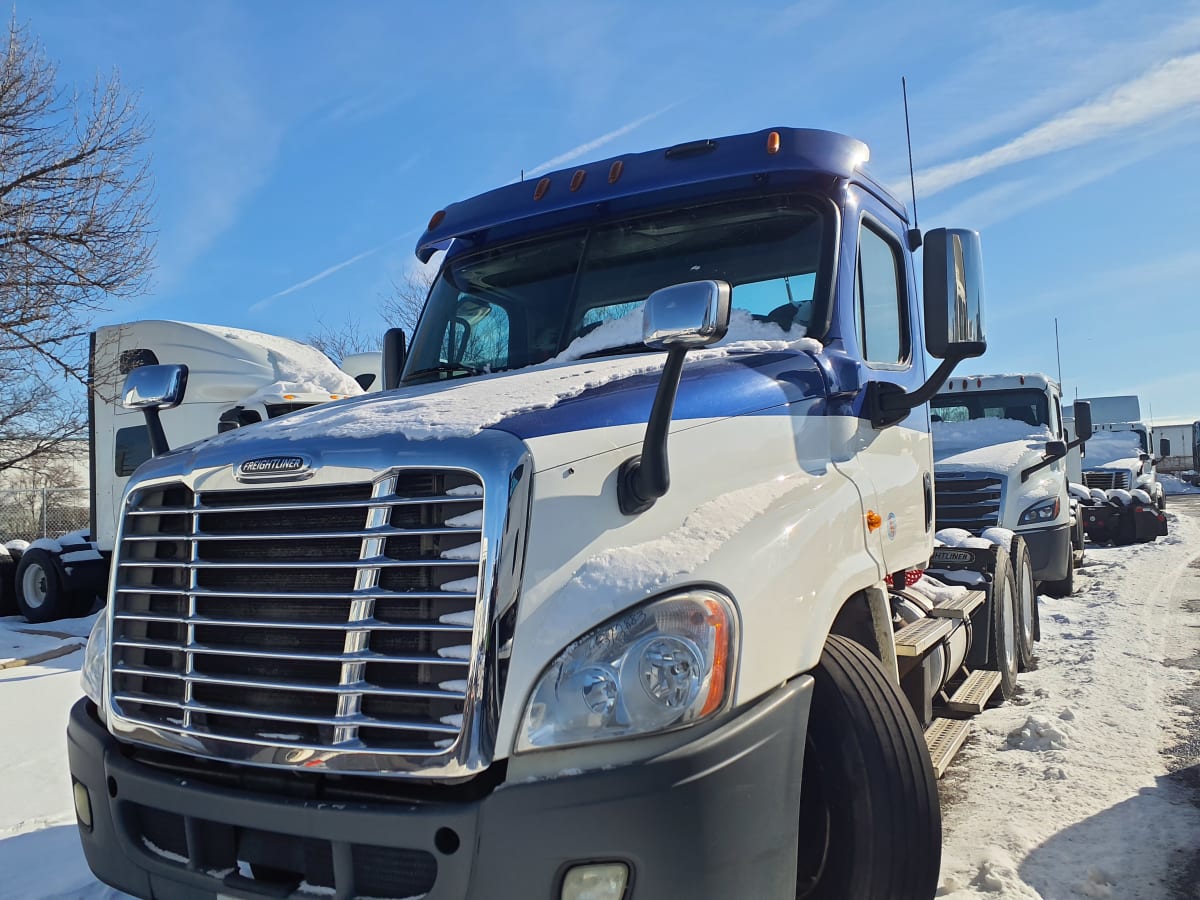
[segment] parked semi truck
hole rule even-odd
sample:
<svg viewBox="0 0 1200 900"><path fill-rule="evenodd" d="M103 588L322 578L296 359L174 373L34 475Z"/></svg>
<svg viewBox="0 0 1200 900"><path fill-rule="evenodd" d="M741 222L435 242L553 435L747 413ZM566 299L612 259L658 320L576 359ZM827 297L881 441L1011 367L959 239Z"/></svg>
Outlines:
<svg viewBox="0 0 1200 900"><path fill-rule="evenodd" d="M322 402L363 392L357 383L314 348L285 338L227 327L160 320L150 320L101 327L91 336L89 410L90 526L87 532L37 541L27 548L0 553L0 614L21 613L32 623L85 614L106 590L122 495L132 473L151 456L151 435L140 411L124 409L118 401L125 376L137 367L168 362L186 366L186 401L160 418L167 441L176 446L236 428L273 418Z"/></svg>
<svg viewBox="0 0 1200 900"><path fill-rule="evenodd" d="M935 464L936 522L938 529L957 528L978 536L997 526L1013 532L1012 555L1021 604L1030 606L1030 633L1021 635L1023 660L1030 660L1037 623L1037 585L1050 594L1065 596L1073 592L1075 561L1084 549L1083 523L1069 488L1072 455L1078 471L1079 449L1091 434L1090 405L1076 402L1074 427L1083 437L1071 440L1064 424L1060 386L1046 375L1032 374L953 376L930 402Z"/></svg>
<svg viewBox="0 0 1200 900"><path fill-rule="evenodd" d="M71 711L68 741L79 829L88 863L100 879L136 896L421 896L437 898L930 898L938 882L941 824L935 780L990 695L1015 689L1019 616L1009 555L998 548L942 557L972 588L909 583L934 553L934 491L928 401L959 361L985 351L980 243L974 231L937 229L924 235L922 310L911 251L922 242L899 202L865 171L866 145L833 133L780 127L613 158L499 188L437 211L416 247L420 260L447 250L409 350L389 342L383 380L398 389L326 405L169 452L141 466L124 495L107 612L88 639L82 700ZM131 372L126 401L151 412L177 402L174 369Z"/></svg>

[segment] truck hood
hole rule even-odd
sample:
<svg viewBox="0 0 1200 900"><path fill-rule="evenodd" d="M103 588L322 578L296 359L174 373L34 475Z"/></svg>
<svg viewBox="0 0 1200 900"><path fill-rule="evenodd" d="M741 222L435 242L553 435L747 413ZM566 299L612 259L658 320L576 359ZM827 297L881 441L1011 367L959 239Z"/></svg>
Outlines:
<svg viewBox="0 0 1200 900"><path fill-rule="evenodd" d="M991 472L1006 477L1040 461L1044 457L1045 443L1053 438L1048 429L1008 419L981 420L953 423L934 422L931 427L935 465L939 471L958 471Z"/></svg>
<svg viewBox="0 0 1200 900"><path fill-rule="evenodd" d="M534 461L538 470L568 463L615 446L640 442L658 384L665 353L642 354L542 364L515 371L410 387L331 402L207 439L149 461L138 473L192 470L230 464L259 455L301 453L310 445L350 442L357 446L418 450L420 443L467 439L485 430L503 431L539 448ZM746 414L824 395L824 379L809 350L816 342L803 339L771 347L731 345L692 352L688 356L674 411L672 432L704 420ZM556 435L571 435L570 441L535 440Z"/></svg>

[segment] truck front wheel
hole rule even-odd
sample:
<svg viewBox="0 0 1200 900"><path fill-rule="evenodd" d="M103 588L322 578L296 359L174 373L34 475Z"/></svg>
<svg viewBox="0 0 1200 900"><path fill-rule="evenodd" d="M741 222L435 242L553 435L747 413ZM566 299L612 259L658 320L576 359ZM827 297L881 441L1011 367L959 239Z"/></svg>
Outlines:
<svg viewBox="0 0 1200 900"><path fill-rule="evenodd" d="M1017 636L1020 670L1024 671L1032 668L1034 653L1034 643L1038 635L1038 623L1037 592L1028 547L1023 539L1018 535L1013 537L1011 545L1010 558L1016 590Z"/></svg>
<svg viewBox="0 0 1200 900"><path fill-rule="evenodd" d="M856 642L831 634L813 676L815 681L802 780L796 897L805 900L849 900L886 897L896 900L930 898L937 889L941 848L941 816L935 778L921 729L902 695L885 674L878 660Z"/></svg>
<svg viewBox="0 0 1200 900"><path fill-rule="evenodd" d="M42 548L35 547L25 550L17 566L15 578L16 601L19 612L31 623L42 623L76 614L73 599L65 589L63 573L55 556Z"/></svg>

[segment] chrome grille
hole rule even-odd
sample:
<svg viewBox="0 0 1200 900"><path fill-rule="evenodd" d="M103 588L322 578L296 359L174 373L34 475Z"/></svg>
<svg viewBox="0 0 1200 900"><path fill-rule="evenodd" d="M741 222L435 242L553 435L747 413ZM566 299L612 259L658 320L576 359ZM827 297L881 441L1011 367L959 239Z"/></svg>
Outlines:
<svg viewBox="0 0 1200 900"><path fill-rule="evenodd" d="M935 474L935 501L936 529L959 528L978 534L987 528L998 525L1002 495L1002 479L993 477Z"/></svg>
<svg viewBox="0 0 1200 900"><path fill-rule="evenodd" d="M113 606L112 704L122 718L159 730L268 746L433 755L446 753L461 738L482 562L483 486L478 476L465 470L403 469L370 483L194 492L180 484L137 489L128 502L118 555Z"/></svg>
<svg viewBox="0 0 1200 900"><path fill-rule="evenodd" d="M1084 484L1089 488L1096 488L1104 490L1111 489L1129 489L1129 472L1117 470L1095 470L1083 472Z"/></svg>

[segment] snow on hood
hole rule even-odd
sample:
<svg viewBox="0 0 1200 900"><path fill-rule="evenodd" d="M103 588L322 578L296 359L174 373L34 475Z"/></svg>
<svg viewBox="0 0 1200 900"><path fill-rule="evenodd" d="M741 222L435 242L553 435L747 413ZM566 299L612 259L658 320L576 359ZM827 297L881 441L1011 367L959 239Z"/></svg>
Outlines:
<svg viewBox="0 0 1200 900"><path fill-rule="evenodd" d="M999 473L1006 473L1032 464L1043 457L1046 442L1054 438L1047 428L1009 419L986 418L959 422L932 422L931 427L935 462L940 469L984 470Z"/></svg>
<svg viewBox="0 0 1200 900"><path fill-rule="evenodd" d="M1084 468L1094 468L1104 466L1115 468L1141 469L1140 455L1142 451L1139 434L1132 431L1100 431L1094 433L1085 445Z"/></svg>
<svg viewBox="0 0 1200 900"><path fill-rule="evenodd" d="M605 324L572 343L562 354L544 363L512 371L409 387L314 407L255 427L256 438L271 436L295 441L319 437L365 439L393 435L415 441L471 436L516 414L554 407L561 402L614 381L661 370L666 356L658 352L583 360L578 357L598 349L640 343L640 316L628 316ZM742 311L734 309L727 337L713 347L691 351L688 363L746 352L763 352L789 349L816 352L822 346L798 329L787 331L772 323L759 323ZM238 439L236 430L212 439L212 446ZM630 341L630 318L638 320L637 339Z"/></svg>

